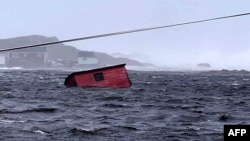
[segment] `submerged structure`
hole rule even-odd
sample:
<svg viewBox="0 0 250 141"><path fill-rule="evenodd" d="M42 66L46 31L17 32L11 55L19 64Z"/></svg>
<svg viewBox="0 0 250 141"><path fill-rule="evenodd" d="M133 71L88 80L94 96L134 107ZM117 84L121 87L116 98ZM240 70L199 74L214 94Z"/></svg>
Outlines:
<svg viewBox="0 0 250 141"><path fill-rule="evenodd" d="M128 75L127 71L125 67L126 64L121 64L117 65L111 66L106 67L89 70L83 71L75 72L69 75L65 80L64 85L68 87L73 87L77 86L82 87L99 87L122 88L126 88L131 86L131 82Z"/></svg>

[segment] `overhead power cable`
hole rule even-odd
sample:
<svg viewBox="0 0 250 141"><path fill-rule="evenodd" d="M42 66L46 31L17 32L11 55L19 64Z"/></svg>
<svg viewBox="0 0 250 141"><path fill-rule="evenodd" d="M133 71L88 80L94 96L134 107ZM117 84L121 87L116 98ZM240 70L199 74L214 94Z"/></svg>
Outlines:
<svg viewBox="0 0 250 141"><path fill-rule="evenodd" d="M153 30L165 28L168 28L173 27L186 25L199 23L211 21L217 20L221 20L223 19L239 17L244 16L250 15L250 13L242 13L244 14L239 14L227 16L214 18L201 20L194 21L181 23L177 24L168 25L162 26L158 26L146 28L143 28L130 30L118 32L116 32L104 34L95 35L91 36L76 38L64 40L59 41L49 42L37 44L30 45L24 46L22 46L10 48L0 50L0 52L15 50L19 49L32 48L36 47L41 46L49 45L62 43L69 42L77 41L82 40L87 40L91 39L100 38L111 36L115 36L117 35L133 33L138 32Z"/></svg>

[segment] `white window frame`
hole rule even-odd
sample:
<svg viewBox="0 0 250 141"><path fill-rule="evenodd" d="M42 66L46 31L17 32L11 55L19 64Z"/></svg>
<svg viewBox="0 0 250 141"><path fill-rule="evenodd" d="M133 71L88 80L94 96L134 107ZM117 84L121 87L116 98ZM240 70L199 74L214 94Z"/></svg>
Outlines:
<svg viewBox="0 0 250 141"><path fill-rule="evenodd" d="M20 58L20 54L17 52L12 52L12 58Z"/></svg>
<svg viewBox="0 0 250 141"><path fill-rule="evenodd" d="M37 53L37 57L41 58L42 56L43 58L43 53L39 52Z"/></svg>

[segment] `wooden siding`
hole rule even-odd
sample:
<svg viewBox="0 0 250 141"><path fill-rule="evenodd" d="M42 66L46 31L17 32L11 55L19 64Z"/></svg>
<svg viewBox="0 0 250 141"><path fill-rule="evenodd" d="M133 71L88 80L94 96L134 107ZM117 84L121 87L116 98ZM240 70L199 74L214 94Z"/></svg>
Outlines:
<svg viewBox="0 0 250 141"><path fill-rule="evenodd" d="M102 68L83 72L79 72L71 74L67 79L66 77L65 84L67 86L74 86L74 84L81 87L104 87L123 88L129 87L131 86L131 82L130 80L127 72L124 65L117 65L119 66L115 66L101 69ZM100 73L99 74L103 73L102 74L104 79L102 81L102 77L99 81L93 76L96 74ZM73 82L70 81L75 81L75 83Z"/></svg>
<svg viewBox="0 0 250 141"><path fill-rule="evenodd" d="M27 52L11 52L13 53L9 53L9 57L10 58L6 59L6 65L12 67L18 66L25 67L30 67L28 66L32 67L43 66L45 65L45 57L46 57L45 53L41 52L32 52L34 53L29 52L25 53Z"/></svg>

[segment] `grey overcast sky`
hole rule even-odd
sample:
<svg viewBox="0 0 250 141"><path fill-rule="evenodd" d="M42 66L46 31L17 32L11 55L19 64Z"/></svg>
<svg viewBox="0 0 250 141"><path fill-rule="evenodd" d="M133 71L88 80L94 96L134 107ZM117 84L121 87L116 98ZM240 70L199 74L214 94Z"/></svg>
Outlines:
<svg viewBox="0 0 250 141"><path fill-rule="evenodd" d="M0 6L0 38L3 39L21 36L32 35L56 36L60 40L126 30L146 27L166 25L197 20L250 12L250 0L104 0L6 0L2 0ZM106 52L107 53L117 53L132 54L142 61L147 61L159 65L175 66L192 65L199 63L207 62L214 66L223 68L250 69L250 16L241 17L228 19L203 23L171 28L136 33L98 39L66 43L83 50Z"/></svg>

